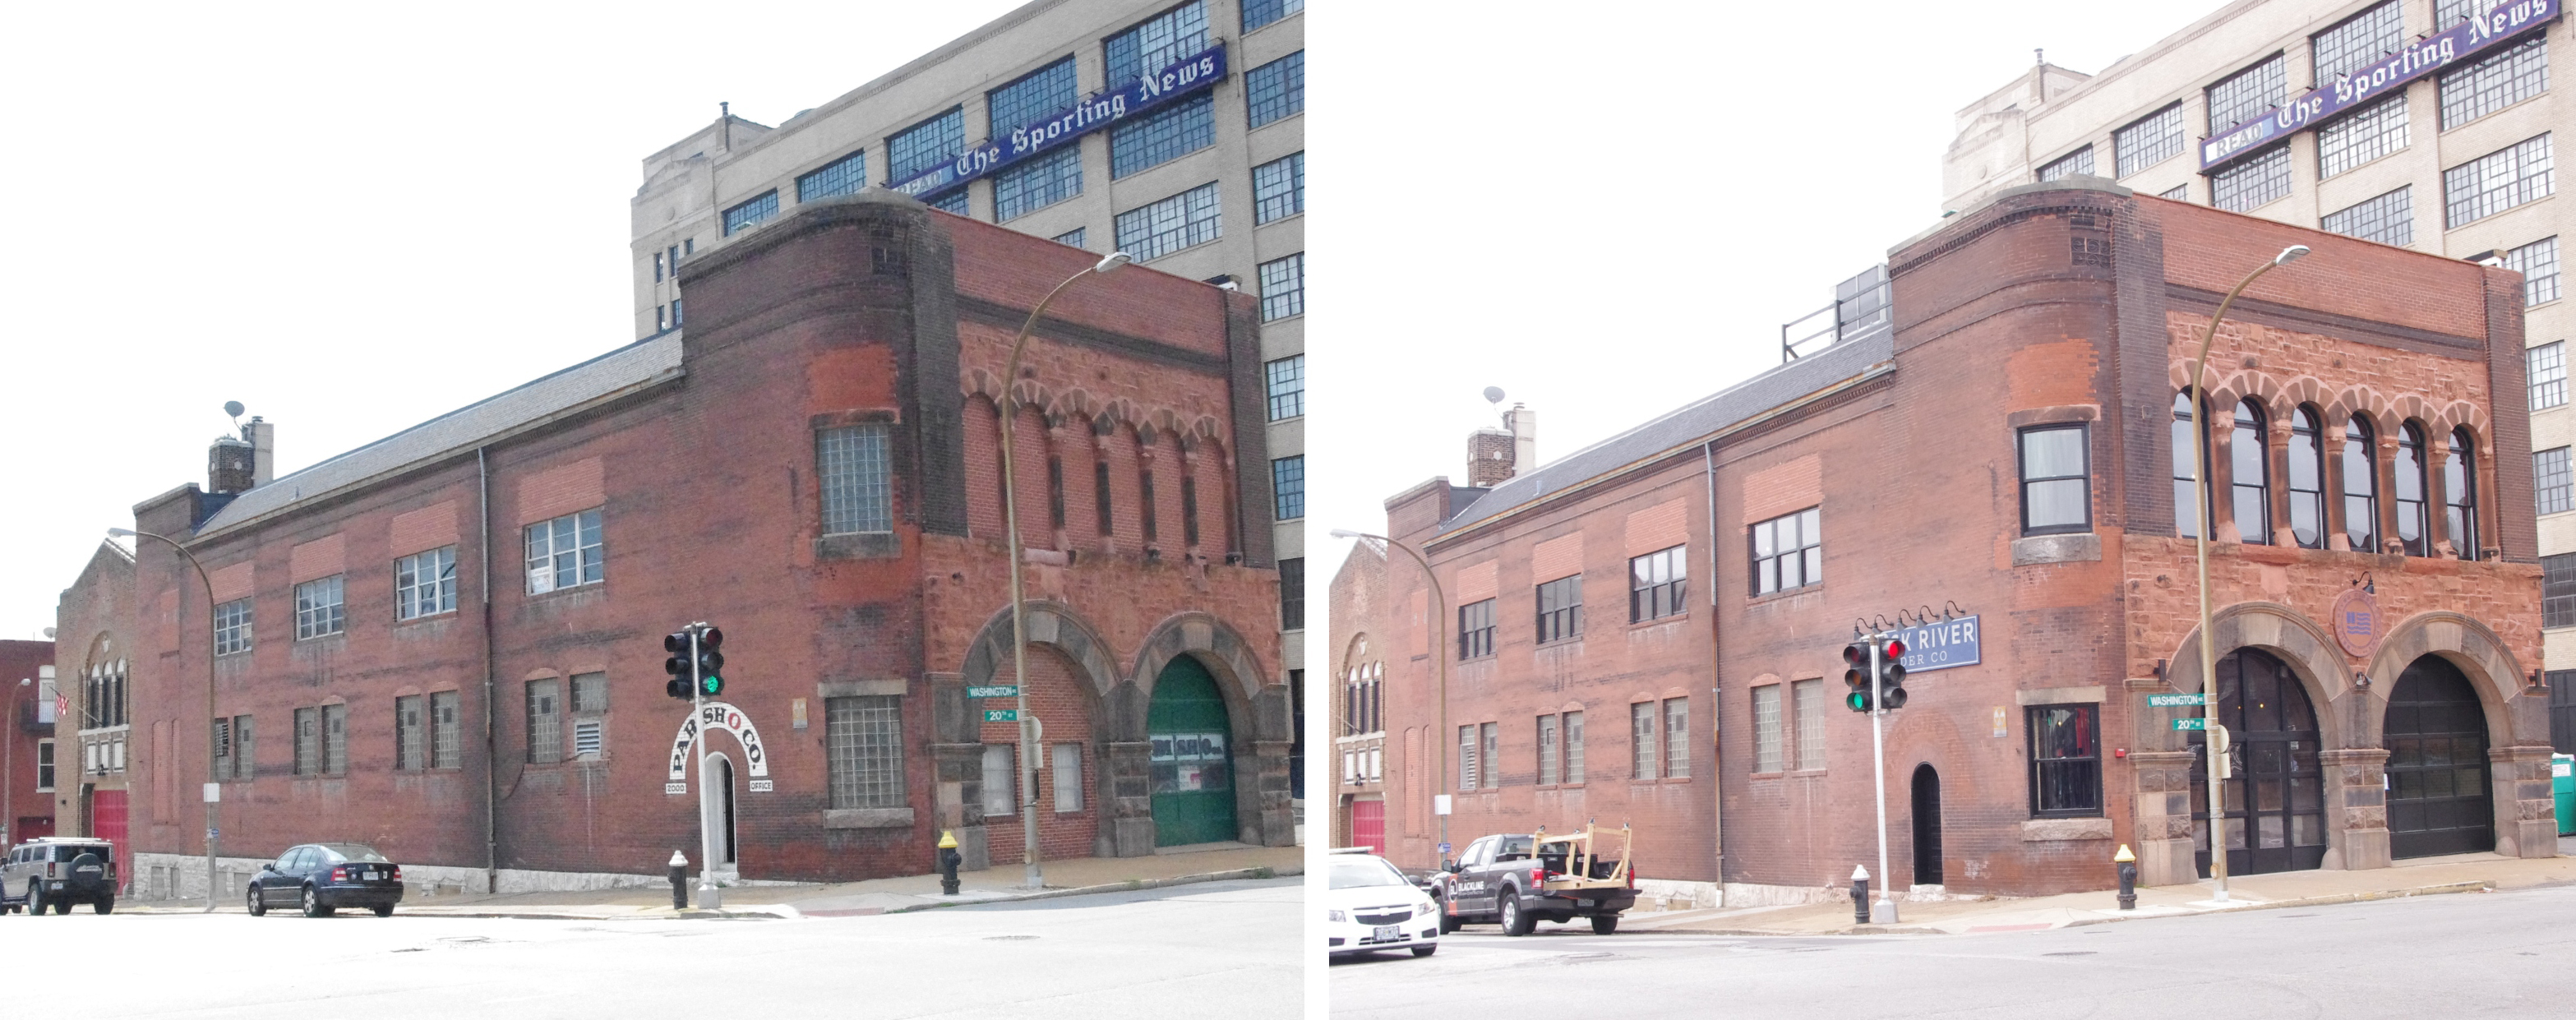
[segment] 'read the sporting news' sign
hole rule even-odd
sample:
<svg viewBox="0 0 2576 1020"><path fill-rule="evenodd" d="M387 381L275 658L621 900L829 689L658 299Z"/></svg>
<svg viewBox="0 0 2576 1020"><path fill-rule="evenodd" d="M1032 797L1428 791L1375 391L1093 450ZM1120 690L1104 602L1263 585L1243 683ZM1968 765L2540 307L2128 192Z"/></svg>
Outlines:
<svg viewBox="0 0 2576 1020"><path fill-rule="evenodd" d="M2565 0L2508 0L2497 7L2402 48L2397 53L2310 91L2268 114L2215 133L2200 143L2200 168L2204 173L2329 118L2390 93L2415 80L2492 49L2562 15Z"/></svg>
<svg viewBox="0 0 2576 1020"><path fill-rule="evenodd" d="M919 199L951 190L1027 158L1074 142L1083 136L1211 86L1226 75L1224 43L1218 43L1134 82L1084 98L1070 107L1004 133L997 128L993 139L968 148L943 165L887 187Z"/></svg>

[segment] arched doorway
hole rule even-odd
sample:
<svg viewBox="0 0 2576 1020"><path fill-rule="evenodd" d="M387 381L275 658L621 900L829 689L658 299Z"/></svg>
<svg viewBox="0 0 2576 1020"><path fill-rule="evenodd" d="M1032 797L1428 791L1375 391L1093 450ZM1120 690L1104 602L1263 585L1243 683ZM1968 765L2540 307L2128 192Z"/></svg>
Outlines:
<svg viewBox="0 0 2576 1020"><path fill-rule="evenodd" d="M710 784L717 796L702 802L702 825L715 834L711 842L716 858L715 864L718 869L731 870L738 865L734 771L728 756L716 752L702 757L700 776L702 782Z"/></svg>
<svg viewBox="0 0 2576 1020"><path fill-rule="evenodd" d="M2277 658L2250 647L2231 653L2216 663L2218 701L2211 718L2228 729L2232 777L2225 782L2225 834L2229 874L2249 874L2318 868L2326 850L2322 795L2323 784L2317 757L2321 742L2313 706L2299 678ZM2194 752L2192 798L2196 865L2202 878L2210 874L2210 817L2208 807L2206 737L2195 731L2187 736Z"/></svg>
<svg viewBox="0 0 2576 1020"><path fill-rule="evenodd" d="M1914 860L1913 885L1944 885L1941 837L1940 782L1934 766L1919 764L1912 777L1912 816Z"/></svg>
<svg viewBox="0 0 2576 1020"><path fill-rule="evenodd" d="M2493 850L2495 843L2484 712L2472 685L2461 669L2439 656L2427 654L2412 661L2391 687L2385 725L2388 824L2391 857L2402 858Z"/></svg>
<svg viewBox="0 0 2576 1020"><path fill-rule="evenodd" d="M1234 840L1238 838L1231 761L1232 734L1227 709L1213 675L1192 656L1176 654L1160 671L1153 687L1147 721L1152 809L1158 847Z"/></svg>

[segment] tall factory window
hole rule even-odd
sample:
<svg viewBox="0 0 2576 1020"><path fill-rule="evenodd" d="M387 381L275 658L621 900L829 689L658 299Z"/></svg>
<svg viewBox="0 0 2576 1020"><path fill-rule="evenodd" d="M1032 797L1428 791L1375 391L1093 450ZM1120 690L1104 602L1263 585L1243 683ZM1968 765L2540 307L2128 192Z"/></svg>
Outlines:
<svg viewBox="0 0 2576 1020"><path fill-rule="evenodd" d="M2475 440L2467 428L2457 428L2449 435L2442 473L2446 516L2446 539L2452 543L2457 557L2463 560L2480 559L2480 532L2476 502Z"/></svg>
<svg viewBox="0 0 2576 1020"><path fill-rule="evenodd" d="M2346 530L2351 548L2356 552L2378 552L2378 510L2374 432L2366 418L2356 415L2348 424L2343 454L2342 487Z"/></svg>
<svg viewBox="0 0 2576 1020"><path fill-rule="evenodd" d="M2181 153L2186 145L2181 102L2177 102L2116 130L2113 135L2117 175L2123 178Z"/></svg>
<svg viewBox="0 0 2576 1020"><path fill-rule="evenodd" d="M2420 425L2412 420L2403 423L2392 473L2397 514L2396 535L2406 556L2430 556L2427 532L2425 439Z"/></svg>
<svg viewBox="0 0 2576 1020"><path fill-rule="evenodd" d="M1536 644L1546 644L1580 636L1582 632L1582 600L1581 575L1577 574L1540 584L1536 590Z"/></svg>
<svg viewBox="0 0 2576 1020"><path fill-rule="evenodd" d="M2086 426L2081 422L2024 428L2019 433L2022 531L2025 536L2090 531L2089 456Z"/></svg>
<svg viewBox="0 0 2576 1020"><path fill-rule="evenodd" d="M1821 583L1820 508L1811 508L1758 523L1751 528L1753 594L1758 595Z"/></svg>

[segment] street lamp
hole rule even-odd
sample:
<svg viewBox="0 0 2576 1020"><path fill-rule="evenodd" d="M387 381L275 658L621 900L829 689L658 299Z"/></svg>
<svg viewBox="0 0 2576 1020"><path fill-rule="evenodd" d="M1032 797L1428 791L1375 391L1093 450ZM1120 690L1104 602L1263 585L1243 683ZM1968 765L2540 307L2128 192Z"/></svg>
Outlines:
<svg viewBox="0 0 2576 1020"><path fill-rule="evenodd" d="M1430 616L1426 623L1426 646L1434 663L1438 697L1439 726L1433 744L1437 775L1436 797L1449 794L1448 757L1440 742L1446 739L1449 725L1446 704L1446 650L1443 646L1445 635L1442 623L1447 615L1445 596L1427 559L1415 548L1383 536L1344 529L1331 529L1330 537L1345 539L1372 539L1405 552L1420 564L1431 586L1432 598L1428 608ZM1435 813L1438 818L1438 835L1444 859L1449 839L1447 813L1437 811L1435 799Z"/></svg>
<svg viewBox="0 0 2576 1020"><path fill-rule="evenodd" d="M1024 885L1031 889L1043 889L1043 874L1039 859L1035 737L1027 692L1022 575L1022 552L1016 514L1015 427L1017 404L1015 393L1019 364L1032 329L1050 303L1069 286L1088 275L1106 273L1132 260L1130 254L1117 250L1057 285L1035 306L1017 334L1004 375L1002 400L1001 461L1008 557L1014 681L1020 737L1020 790L1025 862Z"/></svg>
<svg viewBox="0 0 2576 1020"><path fill-rule="evenodd" d="M8 845L7 835L14 818L14 735L20 725L18 707L26 690L33 687L33 679L21 678L14 687L9 704L8 737L5 748L0 748L0 759L5 759L5 764L0 764L0 845Z"/></svg>
<svg viewBox="0 0 2576 1020"><path fill-rule="evenodd" d="M2200 433L2192 437L2195 468L2194 489L2198 524L2196 539L2204 746L2208 748L2207 776L2212 877L2215 883L2214 902L2228 902L2227 841L2224 787L2222 779L2225 733L2214 720L2217 701L2213 623L2208 582L2208 546L2212 525L2212 504L2207 476L2208 441L2214 411L2205 402L2205 365L2215 331L2234 300L2259 276L2311 253L2306 245L2291 245L2244 277L2221 301L2204 332L2192 370L2191 391L2194 423Z"/></svg>
<svg viewBox="0 0 2576 1020"><path fill-rule="evenodd" d="M207 903L204 912L214 912L217 896L217 803L210 798L205 802ZM109 528L107 532L110 537L149 538L167 545L186 559L198 576L206 593L210 621L213 596L210 579L200 563L184 546L162 535L121 528ZM211 725L216 713L215 669L210 642L207 674L205 718L208 738L212 739ZM211 746L207 758L207 783L210 791L221 778L215 774L215 760ZM184 610L179 619L185 620Z"/></svg>

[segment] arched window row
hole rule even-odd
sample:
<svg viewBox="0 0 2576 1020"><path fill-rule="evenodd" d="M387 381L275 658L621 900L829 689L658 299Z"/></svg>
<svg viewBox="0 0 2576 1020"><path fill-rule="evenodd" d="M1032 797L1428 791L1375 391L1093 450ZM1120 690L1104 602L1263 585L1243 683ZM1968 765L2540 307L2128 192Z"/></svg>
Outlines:
<svg viewBox="0 0 2576 1020"><path fill-rule="evenodd" d="M2196 436L2214 465L2224 456L2225 496L2214 476L2209 509L2213 521L2224 506L2241 542L2331 549L2336 529L2349 549L2480 560L2486 555L2479 492L2479 450L2476 430L2469 424L2433 425L2410 415L2383 427L2368 412L2340 416L2303 401L2276 411L2258 399L2211 392L2210 404L2227 401L2232 424L2222 453L2203 425ZM2177 535L2195 538L2200 524L2194 509L2193 423L2209 416L2194 414L2189 390L2177 392L2172 408L2171 442ZM2329 487L2339 492L2340 501L2328 501Z"/></svg>
<svg viewBox="0 0 2576 1020"><path fill-rule="evenodd" d="M1172 427L1169 415L1135 416L1122 406L1079 415L1042 410L1033 402L1018 407L1013 454L1021 544L1031 549L1072 549L1177 556L1189 551L1212 559L1235 554L1233 522L1239 519L1232 452L1202 424L1193 431ZM969 480L990 480L969 486L968 526L973 535L998 539L1006 527L1000 459L1000 406L988 394L971 392L966 423Z"/></svg>

